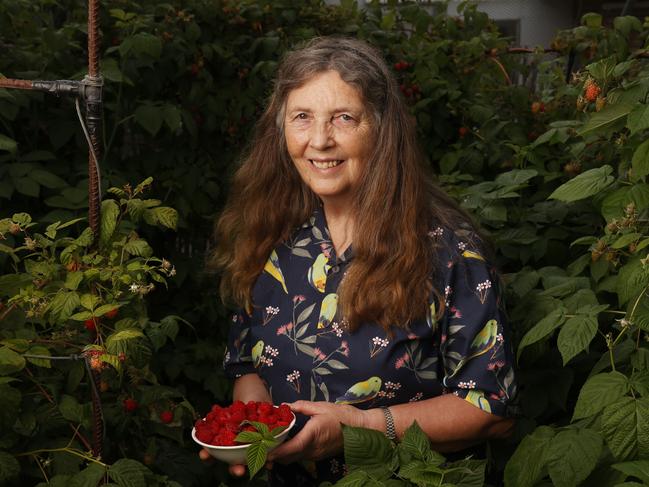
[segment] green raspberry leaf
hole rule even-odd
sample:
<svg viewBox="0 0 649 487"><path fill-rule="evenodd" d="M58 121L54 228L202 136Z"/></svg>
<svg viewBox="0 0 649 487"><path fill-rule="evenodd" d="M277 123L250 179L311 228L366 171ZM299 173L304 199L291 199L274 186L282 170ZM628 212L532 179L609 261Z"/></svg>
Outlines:
<svg viewBox="0 0 649 487"><path fill-rule="evenodd" d="M247 464L249 472L250 479L252 479L256 474L264 465L266 461L267 455L267 448L263 441L259 441L251 444L250 445L247 450Z"/></svg>
<svg viewBox="0 0 649 487"><path fill-rule="evenodd" d="M248 431L242 431L235 437L235 441L241 443L251 443L261 441L263 437L260 433L256 432Z"/></svg>

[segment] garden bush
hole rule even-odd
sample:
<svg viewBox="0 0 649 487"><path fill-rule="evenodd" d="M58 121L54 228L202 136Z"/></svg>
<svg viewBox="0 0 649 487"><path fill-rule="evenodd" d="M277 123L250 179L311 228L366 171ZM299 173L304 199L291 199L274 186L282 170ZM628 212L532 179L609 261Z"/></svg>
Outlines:
<svg viewBox="0 0 649 487"><path fill-rule="evenodd" d="M457 18L413 4L359 7L349 0L332 7L315 0L239 1L194 0L167 4L151 1L104 0L101 4L102 70L105 80L103 186L102 234L96 249L84 219L87 213L87 149L70 100L49 98L38 93L0 90L0 409L0 485L68 484L96 485L103 479L118 485L239 485L221 467L202 467L188 433L193 419L215 402L226 403L231 389L219 368L229 319L217 296L216 278L203 271L212 223L228 191L228 180L268 92L278 59L285 50L315 35L343 34L361 37L380 47L394 68L417 123L421 142L440 184L471 212L494 242L505 283L520 380L518 427L511 440L490 443L486 462L449 463L424 447L415 427L409 435L409 456L363 431L345 431L352 474L342 483L364 485L478 485L503 481L507 487L649 485L649 268L649 188L648 25L635 17L619 17L607 26L597 14L586 14L579 26L559 33L548 49L517 50L488 17L467 2ZM80 78L85 72L85 6L71 0L17 0L0 2L0 74L10 77L34 79ZM106 430L101 458L93 448L93 387L98 387ZM359 443L371 459L384 459L382 470L358 457Z"/></svg>

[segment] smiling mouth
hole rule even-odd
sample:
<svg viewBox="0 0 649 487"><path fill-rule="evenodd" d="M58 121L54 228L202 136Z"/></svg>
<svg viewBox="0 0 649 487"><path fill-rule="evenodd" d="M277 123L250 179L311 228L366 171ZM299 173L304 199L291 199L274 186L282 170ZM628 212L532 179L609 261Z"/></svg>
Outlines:
<svg viewBox="0 0 649 487"><path fill-rule="evenodd" d="M310 159L309 160L313 166L314 166L318 169L326 169L335 167L344 162L343 160L338 160L318 161Z"/></svg>

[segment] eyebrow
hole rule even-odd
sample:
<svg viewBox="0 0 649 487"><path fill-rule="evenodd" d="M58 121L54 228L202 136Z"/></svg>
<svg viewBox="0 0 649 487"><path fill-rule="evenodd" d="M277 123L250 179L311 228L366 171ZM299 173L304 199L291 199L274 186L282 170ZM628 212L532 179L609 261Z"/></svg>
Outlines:
<svg viewBox="0 0 649 487"><path fill-rule="evenodd" d="M356 115L363 113L363 109L356 110L352 108L348 107L336 107L331 113L349 112ZM286 111L288 113L305 112L310 113L314 110L307 108L300 107L296 107Z"/></svg>

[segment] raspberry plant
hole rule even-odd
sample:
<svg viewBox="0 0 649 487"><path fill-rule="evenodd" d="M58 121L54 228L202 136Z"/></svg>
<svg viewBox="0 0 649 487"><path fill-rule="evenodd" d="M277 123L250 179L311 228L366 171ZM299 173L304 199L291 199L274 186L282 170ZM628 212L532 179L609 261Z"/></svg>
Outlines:
<svg viewBox="0 0 649 487"><path fill-rule="evenodd" d="M0 277L0 384L1 391L0 414L3 430L12 432L5 436L0 454L0 478L4 483L17 474L21 460L24 479L34 476L56 483L80 479L111 479L119 484L143 481L148 485L179 485L161 476L154 475L142 464L130 459L119 459L112 464L104 463L115 454L107 449L103 455L104 435L123 451L152 448L158 435L180 439L183 424L191 423L193 410L180 391L159 386L151 365L152 353L176 338L182 319L172 315L155 322L149 318L144 300L157 286L164 288L176 271L168 260L155 257L149 244L136 231L142 223L176 229L177 211L161 205L159 200L142 198L153 180L149 178L135 187L111 188L107 192L115 197L102 202L101 235L97 245L91 230L82 226L83 218L40 226L25 212L0 220L0 250L11 258L11 270ZM146 435L134 441L128 433L131 428L141 429ZM124 408L117 408L110 402L117 400Z"/></svg>

